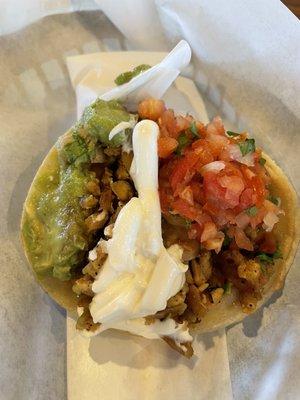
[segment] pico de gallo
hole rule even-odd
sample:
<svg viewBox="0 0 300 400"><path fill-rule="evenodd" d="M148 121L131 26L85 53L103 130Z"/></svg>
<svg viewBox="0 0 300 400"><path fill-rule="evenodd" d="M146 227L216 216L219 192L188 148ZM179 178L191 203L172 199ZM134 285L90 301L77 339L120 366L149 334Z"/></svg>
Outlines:
<svg viewBox="0 0 300 400"><path fill-rule="evenodd" d="M173 110L167 109L163 101L150 99L140 103L138 111L141 118L150 118L157 122L160 128L160 136L158 140L158 151L160 159L159 180L159 189L162 212L168 221L175 215L182 217L188 228L188 237L199 241L204 249L213 250L218 254L221 250L223 245L230 243L232 248L246 250L250 252L259 251L271 254L275 253L277 249L277 243L271 232L279 217L283 212L280 208L280 200L272 195L269 190L270 178L265 167L265 160L260 149L256 147L255 142L246 132L238 133L226 130L219 116L206 126L189 115L183 116L174 114Z"/></svg>

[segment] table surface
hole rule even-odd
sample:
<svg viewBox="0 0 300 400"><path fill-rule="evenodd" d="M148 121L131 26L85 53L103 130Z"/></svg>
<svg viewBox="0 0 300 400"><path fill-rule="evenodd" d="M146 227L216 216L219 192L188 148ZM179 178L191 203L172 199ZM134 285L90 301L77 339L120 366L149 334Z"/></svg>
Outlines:
<svg viewBox="0 0 300 400"><path fill-rule="evenodd" d="M300 1L298 0L282 0L283 3L299 18L300 18Z"/></svg>

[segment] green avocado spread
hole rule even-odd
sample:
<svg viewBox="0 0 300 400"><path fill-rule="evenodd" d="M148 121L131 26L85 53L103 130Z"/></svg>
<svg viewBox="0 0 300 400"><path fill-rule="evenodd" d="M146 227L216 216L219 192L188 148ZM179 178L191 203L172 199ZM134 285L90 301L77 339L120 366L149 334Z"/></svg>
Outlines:
<svg viewBox="0 0 300 400"><path fill-rule="evenodd" d="M61 280L69 280L76 269L84 261L84 257L93 240L93 235L87 231L85 220L93 211L80 207L80 200L88 193L87 184L96 179L95 173L90 170L91 164L102 147L120 146L126 138L124 133L116 135L111 142L108 138L111 129L123 121L128 121L132 117L118 101L104 101L98 99L86 109L80 121L66 134L60 139L55 147L51 150L38 172L33 183L24 207L22 226L22 236L29 260L37 274L49 274Z"/></svg>

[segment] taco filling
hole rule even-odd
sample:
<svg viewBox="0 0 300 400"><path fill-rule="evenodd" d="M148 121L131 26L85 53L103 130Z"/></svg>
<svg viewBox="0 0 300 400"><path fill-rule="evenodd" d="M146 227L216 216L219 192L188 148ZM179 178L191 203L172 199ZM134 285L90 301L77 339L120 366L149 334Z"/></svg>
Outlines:
<svg viewBox="0 0 300 400"><path fill-rule="evenodd" d="M49 274L61 280L71 280L77 297L78 313L77 329L91 336L109 328L119 329L150 338L161 338L181 353L189 357L193 354L191 332L211 310L225 298L240 306L244 313L253 312L262 296L265 287L276 268L276 259L280 258L280 244L273 229L283 212L280 206L280 198L275 196L263 153L248 134L226 131L219 116L206 126L189 115L177 115L160 100L146 99L140 103L136 114L130 113L118 102L98 100L86 109L79 123L60 139L52 173L40 177L42 190L34 195L24 214L23 236L26 243L31 243L30 260L37 274Z"/></svg>

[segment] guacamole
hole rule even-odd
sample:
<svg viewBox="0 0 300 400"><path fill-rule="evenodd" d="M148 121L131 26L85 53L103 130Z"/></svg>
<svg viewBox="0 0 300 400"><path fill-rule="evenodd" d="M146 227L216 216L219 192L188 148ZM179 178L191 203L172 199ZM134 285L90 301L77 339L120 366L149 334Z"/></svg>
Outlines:
<svg viewBox="0 0 300 400"><path fill-rule="evenodd" d="M98 99L84 111L83 115L79 122L57 142L56 146L51 150L38 172L30 190L23 213L22 234L29 260L32 264L37 274L50 274L61 280L69 280L76 269L84 259L86 253L93 241L93 234L88 230L85 221L95 210L82 208L80 203L85 196L90 195L88 188L92 182L98 185L95 173L91 171L91 166L99 148L119 146L126 138L124 133L117 134L110 142L108 138L111 129L123 121L128 121L132 117L118 101L105 101Z"/></svg>
<svg viewBox="0 0 300 400"><path fill-rule="evenodd" d="M81 119L80 127L84 129L90 137L98 141L107 146L113 147L120 146L125 139L123 134L118 134L110 141L108 137L111 130L121 122L128 122L130 119L130 115L117 100L106 101L98 99L93 104L86 108Z"/></svg>

